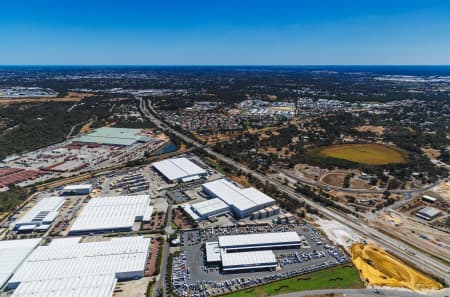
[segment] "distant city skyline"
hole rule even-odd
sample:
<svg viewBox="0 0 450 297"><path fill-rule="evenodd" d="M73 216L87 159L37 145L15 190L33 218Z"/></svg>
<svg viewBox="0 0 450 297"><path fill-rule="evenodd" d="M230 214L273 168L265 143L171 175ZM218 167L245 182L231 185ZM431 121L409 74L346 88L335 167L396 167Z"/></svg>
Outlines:
<svg viewBox="0 0 450 297"><path fill-rule="evenodd" d="M0 65L450 65L450 2L441 0L421 1L417 0L379 1L273 1L261 0L235 1L141 1L79 1L32 0L28 1L5 1L0 4Z"/></svg>

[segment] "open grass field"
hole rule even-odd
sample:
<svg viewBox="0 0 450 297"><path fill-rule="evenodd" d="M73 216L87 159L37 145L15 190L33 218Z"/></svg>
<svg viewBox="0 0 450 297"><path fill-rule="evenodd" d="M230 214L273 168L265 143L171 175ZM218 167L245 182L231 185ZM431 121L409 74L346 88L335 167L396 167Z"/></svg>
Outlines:
<svg viewBox="0 0 450 297"><path fill-rule="evenodd" d="M323 157L330 157L339 159L343 159L357 163L361 163L371 165L382 165L394 163L403 163L407 162L406 154L400 150L390 146L379 144L347 144L345 145L338 145L322 148L318 153Z"/></svg>
<svg viewBox="0 0 450 297"><path fill-rule="evenodd" d="M343 266L339 266L307 274L294 277L289 279L278 281L253 288L245 289L241 291L228 294L223 296L230 297L264 297L299 291L323 289L362 288L363 286L358 273L354 267Z"/></svg>
<svg viewBox="0 0 450 297"><path fill-rule="evenodd" d="M366 283L371 285L408 288L412 290L437 289L441 289L442 285L436 281L416 270L375 245L357 243L351 246L352 261L361 273L362 276Z"/></svg>

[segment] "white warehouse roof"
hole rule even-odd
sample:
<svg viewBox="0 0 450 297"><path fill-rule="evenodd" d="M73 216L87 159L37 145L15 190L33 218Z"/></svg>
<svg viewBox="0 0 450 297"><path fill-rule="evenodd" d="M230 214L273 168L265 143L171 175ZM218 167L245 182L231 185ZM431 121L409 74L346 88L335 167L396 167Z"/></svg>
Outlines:
<svg viewBox="0 0 450 297"><path fill-rule="evenodd" d="M244 252L236 252L228 253L222 249L221 254L223 271L239 270L257 268L274 268L277 266L277 262L276 258L274 254L271 250L258 251Z"/></svg>
<svg viewBox="0 0 450 297"><path fill-rule="evenodd" d="M221 252L217 241L213 241L215 242L206 242L205 246L206 254L206 258L208 263L215 262L220 262L221 260Z"/></svg>
<svg viewBox="0 0 450 297"><path fill-rule="evenodd" d="M250 188L244 189L239 188L232 183L225 179L221 179L203 184L203 186L206 190L222 200L227 204L232 206L243 212L249 209L256 208L260 206L262 207L266 205L275 203L274 199L268 196L254 188Z"/></svg>
<svg viewBox="0 0 450 297"><path fill-rule="evenodd" d="M68 191L85 190L91 190L93 186L91 185L93 184L79 184L77 185L69 185L64 187L63 190L64 191Z"/></svg>
<svg viewBox="0 0 450 297"><path fill-rule="evenodd" d="M171 159L167 159L153 163L152 162L152 166L162 174L170 181L184 179L195 176L202 175L206 174L206 170L205 170L186 158L173 158Z"/></svg>
<svg viewBox="0 0 450 297"><path fill-rule="evenodd" d="M63 278L32 281L21 283L17 289L13 293L12 297L57 297L61 296L68 297L109 297L113 295L114 290L117 280L114 274L104 274L106 275L83 276Z"/></svg>
<svg viewBox="0 0 450 297"><path fill-rule="evenodd" d="M24 239L22 240L12 240L0 241L0 286L1 288L4 284L22 262L40 242L42 239Z"/></svg>
<svg viewBox="0 0 450 297"><path fill-rule="evenodd" d="M47 197L49 198L44 198L37 202L23 217L18 220L14 222L14 227L24 225L33 225L36 227L44 223L50 224L56 217L59 209L63 204L66 198L62 197Z"/></svg>
<svg viewBox="0 0 450 297"><path fill-rule="evenodd" d="M299 236L296 232L277 232L273 233L257 233L253 234L237 235L219 236L218 240L220 248L231 250L250 249L269 248L288 246L296 246L301 244L301 240Z"/></svg>
<svg viewBox="0 0 450 297"><path fill-rule="evenodd" d="M40 246L34 250L9 281L8 285L11 289L23 283L45 281L49 284L51 280L58 283L51 286L60 286L61 290L71 286L70 282L64 282L66 278L88 277L92 278L100 275L113 274L118 280L137 277L143 277L146 264L149 253L150 239L141 237L122 237L98 242L76 243L64 242L64 244L51 244L47 246ZM79 284L83 287L83 281ZM80 297L90 295L79 295ZM55 238L53 242L59 240Z"/></svg>
<svg viewBox="0 0 450 297"><path fill-rule="evenodd" d="M210 216L212 214L222 213L228 211L228 205L221 200L222 199L215 198L213 199L212 199L197 203L192 205L192 209L196 212L203 218Z"/></svg>
<svg viewBox="0 0 450 297"><path fill-rule="evenodd" d="M150 199L149 195L137 195L133 196L122 196L106 197L92 198L83 209L71 228L70 229L69 234L88 232L98 232L114 230L120 230L124 229L131 230L135 221L143 220L144 218L148 219Z"/></svg>

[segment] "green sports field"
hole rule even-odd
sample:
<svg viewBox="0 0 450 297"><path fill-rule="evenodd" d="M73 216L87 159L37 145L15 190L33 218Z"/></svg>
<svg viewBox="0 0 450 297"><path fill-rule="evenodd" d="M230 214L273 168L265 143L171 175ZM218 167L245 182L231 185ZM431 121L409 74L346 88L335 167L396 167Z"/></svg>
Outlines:
<svg viewBox="0 0 450 297"><path fill-rule="evenodd" d="M357 271L354 267L340 266L298 276L284 280L278 281L253 288L245 289L241 291L224 295L226 297L264 297L299 291L325 289L364 288Z"/></svg>
<svg viewBox="0 0 450 297"><path fill-rule="evenodd" d="M351 161L357 163L361 163L371 165L384 165L394 163L403 163L407 162L407 158L405 152L390 146L379 144L347 144L345 145L336 145L323 148L319 150L319 155L323 157L329 157Z"/></svg>

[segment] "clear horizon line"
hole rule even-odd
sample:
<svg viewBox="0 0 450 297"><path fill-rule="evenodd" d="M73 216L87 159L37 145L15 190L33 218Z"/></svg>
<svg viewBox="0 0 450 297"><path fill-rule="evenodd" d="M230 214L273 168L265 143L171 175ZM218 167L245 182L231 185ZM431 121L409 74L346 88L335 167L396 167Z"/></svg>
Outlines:
<svg viewBox="0 0 450 297"><path fill-rule="evenodd" d="M442 67L446 67L450 66L450 64L0 64L0 67L49 67L72 66L82 67L86 66L111 67L118 67L116 66L125 67L262 67L260 66L269 67L325 67L330 66L334 67L339 66L354 66L375 67L379 66L386 67L384 66L402 67L427 66Z"/></svg>

